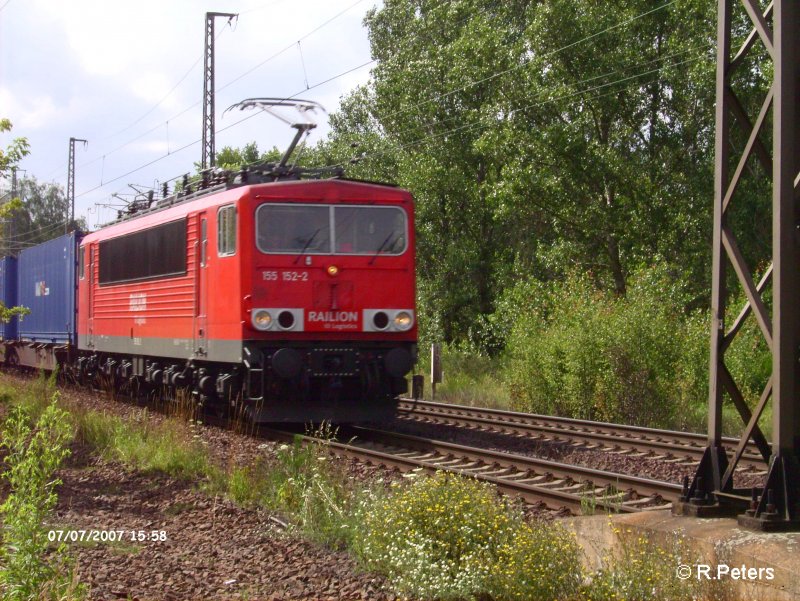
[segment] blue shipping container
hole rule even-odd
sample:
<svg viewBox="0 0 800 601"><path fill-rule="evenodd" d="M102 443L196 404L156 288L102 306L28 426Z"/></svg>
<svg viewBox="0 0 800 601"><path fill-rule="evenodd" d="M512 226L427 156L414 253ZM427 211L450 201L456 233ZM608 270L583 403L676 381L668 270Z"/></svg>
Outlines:
<svg viewBox="0 0 800 601"><path fill-rule="evenodd" d="M18 264L18 304L30 309L30 314L26 316L19 325L19 336L23 340L58 343L76 343L76 269L78 245L82 234L74 232L19 252Z"/></svg>
<svg viewBox="0 0 800 601"><path fill-rule="evenodd" d="M13 257L3 257L0 261L0 300L6 308L17 306L17 259ZM12 340L17 338L17 330L18 318L14 317L9 323L4 323L0 320L0 339L5 340Z"/></svg>

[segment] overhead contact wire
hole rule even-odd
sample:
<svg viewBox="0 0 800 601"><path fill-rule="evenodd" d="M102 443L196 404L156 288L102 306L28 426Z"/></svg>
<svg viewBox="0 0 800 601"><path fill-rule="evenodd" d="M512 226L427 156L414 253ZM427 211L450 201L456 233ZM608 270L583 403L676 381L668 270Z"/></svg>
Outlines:
<svg viewBox="0 0 800 601"><path fill-rule="evenodd" d="M640 19L675 4L678 0L673 0L651 10L609 27L599 32L594 33L579 40L575 41L549 53L544 56L550 56L590 40ZM523 67L526 63L497 73L457 89L452 90L433 99L422 102L403 110L392 113L395 115L429 103L474 86L514 70ZM263 61L254 67L222 86L219 90L224 89L255 70L267 62L275 58L293 47L296 43L292 43ZM332 17L307 34L300 38L300 40L304 39L322 28L363 1L364 0L357 0L357 1ZM105 183L111 183L158 162L170 155L163 155ZM339 78L351 72L373 63L377 61L373 59L336 76L307 88L309 90ZM241 123L258 113L254 114L216 131L216 133L224 131ZM175 150L171 154L182 151L202 141L198 139ZM98 189L103 186L97 186L76 196L76 198L81 197ZM128 143L131 143L159 128L162 124L159 125ZM176 118L201 103L197 102L171 119ZM291 99L307 90L303 90L286 98ZM452 133L464 129L464 127L453 129ZM422 143L426 138L412 144ZM125 146L124 145L111 152L115 152ZM530 105L522 108L530 108L536 105ZM613 82L605 85L611 85L619 82ZM445 134L437 134L437 136L446 135L447 131ZM567 97L574 95L570 93ZM631 78L625 78L623 81Z"/></svg>
<svg viewBox="0 0 800 601"><path fill-rule="evenodd" d="M217 88L217 92L222 91L264 65L281 55L295 46L295 42L276 52L267 58L230 81ZM322 23L301 37L297 41L302 41L323 28L365 0L358 0ZM135 122L123 130L103 139L107 139L128 130L150 113L167 98L194 69L203 57L201 56L168 94L144 115ZM165 122L160 122L141 134L105 153L106 156L113 154L159 129L163 126ZM171 117L166 121L173 121L200 105L203 101L197 101ZM102 158L98 156L93 159L78 165L79 168L86 167L98 162ZM54 173L63 170L64 166L53 172ZM221 29L217 37L225 30Z"/></svg>

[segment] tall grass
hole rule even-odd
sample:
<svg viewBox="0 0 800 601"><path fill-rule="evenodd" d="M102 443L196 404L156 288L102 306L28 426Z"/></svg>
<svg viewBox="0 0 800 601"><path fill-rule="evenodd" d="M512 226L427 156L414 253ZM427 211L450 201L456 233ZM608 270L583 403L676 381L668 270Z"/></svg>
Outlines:
<svg viewBox="0 0 800 601"><path fill-rule="evenodd" d="M473 406L506 409L511 406L511 396L502 379L502 359L489 357L474 350L456 345L442 345L441 359L442 363L443 381L437 385L435 399L429 382L426 381L424 399ZM420 370L424 371L430 364L430 348L422 348L418 364Z"/></svg>
<svg viewBox="0 0 800 601"><path fill-rule="evenodd" d="M583 601L616 601L623 599L642 601L658 601L667 599L671 601L727 601L735 598L731 583L721 580L702 581L696 578L682 580L676 576L676 568L681 565L695 565L702 561L696 551L691 549L683 536L677 533L662 536L657 540L628 528L620 528L609 522L615 541L614 546L603 559L603 566L595 572L587 574L579 599Z"/></svg>
<svg viewBox="0 0 800 601"><path fill-rule="evenodd" d="M76 412L77 438L91 447L102 457L108 460L118 461L144 472L161 472L176 477L189 479L207 477L211 468L207 452L195 437L192 424L173 419L154 424L143 410L134 420L123 419L118 416L95 411Z"/></svg>

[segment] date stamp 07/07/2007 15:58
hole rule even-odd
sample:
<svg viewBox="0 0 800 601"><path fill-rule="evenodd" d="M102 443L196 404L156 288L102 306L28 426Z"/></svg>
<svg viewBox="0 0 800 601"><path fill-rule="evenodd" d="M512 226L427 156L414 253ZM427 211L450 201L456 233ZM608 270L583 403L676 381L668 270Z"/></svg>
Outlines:
<svg viewBox="0 0 800 601"><path fill-rule="evenodd" d="M130 542L164 542L168 538L166 530L120 529L53 529L48 531L48 540L52 542L95 542L99 543Z"/></svg>

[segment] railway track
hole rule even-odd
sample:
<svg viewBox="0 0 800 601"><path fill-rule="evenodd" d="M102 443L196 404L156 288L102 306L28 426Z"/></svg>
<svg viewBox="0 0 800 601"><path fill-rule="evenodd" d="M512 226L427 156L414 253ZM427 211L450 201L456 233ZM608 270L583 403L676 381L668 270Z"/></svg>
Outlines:
<svg viewBox="0 0 800 601"><path fill-rule="evenodd" d="M461 445L435 439L370 428L353 426L339 429L338 440L324 440L281 430L258 428L258 435L288 441L299 435L304 443L324 444L327 450L335 455L403 471L448 472L470 477L493 484L503 493L534 505L544 505L552 509L565 508L574 513L596 510L615 512L634 512L669 508L682 492L682 486L676 483L611 472L506 452ZM676 462L698 461L707 439L702 435L486 409L417 401L402 400L399 414L405 419L439 424L443 423L540 440L567 442L576 445ZM766 466L750 450L747 460L762 469Z"/></svg>
<svg viewBox="0 0 800 601"><path fill-rule="evenodd" d="M397 468L402 471L444 471L470 477L493 484L503 493L534 505L544 505L551 509L565 508L574 513L583 513L586 509L616 512L633 512L669 508L682 492L682 487L674 483L605 471L522 455L456 444L444 441L362 427L340 428L338 436L343 442L303 436L293 432L254 426L249 433L256 436L289 441L299 435L305 443L324 444L331 453L371 464ZM530 418L574 422L578 421L431 403L414 402L411 408L405 401L400 404L402 414L411 414L414 410L441 419L453 420L455 415L471 414L466 421L481 423L480 428L495 429L499 426L485 423L492 420L487 414L505 414L501 430L506 433L513 431L519 435L529 436ZM225 427L231 425L221 418L205 414L204 421L209 425ZM577 422L614 428L612 424L595 424L591 422Z"/></svg>
<svg viewBox="0 0 800 601"><path fill-rule="evenodd" d="M304 436L304 442L324 443L327 449L334 454L405 471L444 471L470 477L493 484L504 494L521 499L530 504L544 504L553 509L566 508L575 513L596 509L615 512L631 512L668 508L681 492L680 485L523 456L471 447L419 437L360 427L350 427L339 430L339 437L349 442L325 441ZM289 432L269 430L262 433L268 436L287 439L297 435Z"/></svg>
<svg viewBox="0 0 800 601"><path fill-rule="evenodd" d="M641 456L674 463L698 463L707 444L707 436L699 433L689 433L534 414L529 414L493 409L402 399L399 406L399 415L401 419L426 423L454 425L479 431L524 437L539 442L562 442L586 448L625 454L637 454ZM766 464L755 446L751 442L739 464L740 468L756 472L766 471ZM731 448L736 446L738 439L724 438L726 445Z"/></svg>
<svg viewBox="0 0 800 601"><path fill-rule="evenodd" d="M504 494L532 505L543 505L552 510L566 509L577 514L592 510L626 513L669 508L682 492L682 487L678 484L610 472L531 457L461 445L415 436L362 427L341 427L337 434L339 440L329 440L252 424L244 427L243 433L260 438L291 442L298 436L304 444L319 444L334 455L389 468L396 468L403 472L422 471L429 473L443 471L473 478L493 484ZM231 425L229 420L213 414L203 414L203 420L206 425L228 429Z"/></svg>

